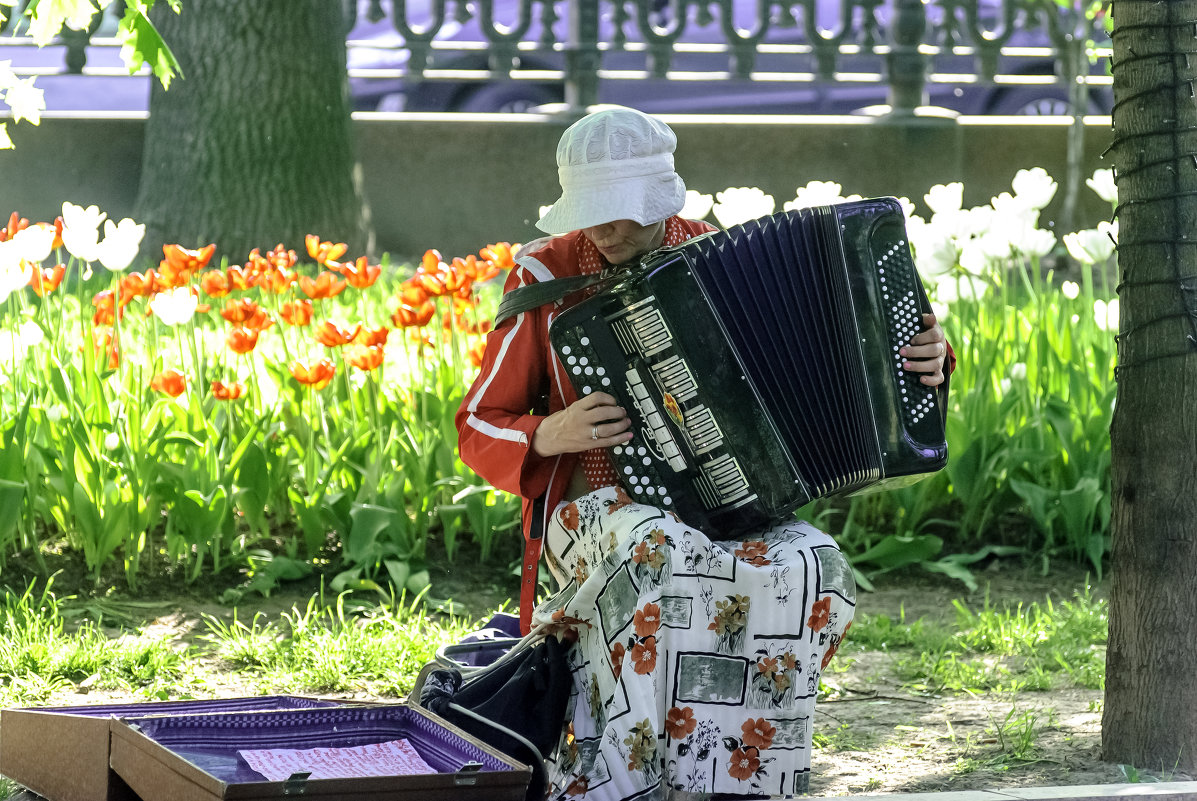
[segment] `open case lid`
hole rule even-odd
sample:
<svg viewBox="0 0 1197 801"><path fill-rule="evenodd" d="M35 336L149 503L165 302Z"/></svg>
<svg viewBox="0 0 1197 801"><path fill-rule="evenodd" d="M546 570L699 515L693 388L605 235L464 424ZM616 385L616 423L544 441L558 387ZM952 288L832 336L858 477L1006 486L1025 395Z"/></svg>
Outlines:
<svg viewBox="0 0 1197 801"><path fill-rule="evenodd" d="M212 799L269 799L298 794L321 799L369 799L373 801L435 797L440 793L459 799L523 799L531 776L531 769L475 739L449 723L412 704L377 706L112 719L111 766L144 801L208 801ZM347 748L405 739L437 773L416 775L310 779L300 773L285 781L268 781L237 754L241 750L278 749Z"/></svg>
<svg viewBox="0 0 1197 801"><path fill-rule="evenodd" d="M116 703L45 707L11 708L0 710L0 773L45 797L59 801L130 801L133 795L109 771L109 720L113 717L238 712L260 710L328 707L357 702L293 695L271 695L218 699L133 703ZM53 744L56 760L46 760L47 744ZM68 763L72 770L61 769Z"/></svg>

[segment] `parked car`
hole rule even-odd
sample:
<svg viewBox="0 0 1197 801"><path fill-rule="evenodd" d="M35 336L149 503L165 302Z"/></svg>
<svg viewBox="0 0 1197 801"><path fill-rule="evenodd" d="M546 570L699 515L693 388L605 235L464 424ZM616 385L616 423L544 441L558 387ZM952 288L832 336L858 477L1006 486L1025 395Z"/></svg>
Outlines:
<svg viewBox="0 0 1197 801"><path fill-rule="evenodd" d="M842 114L888 102L884 56L873 52L868 41L884 42L888 3L868 16L864 7L837 0L816 0L813 21L770 7L774 17L756 49L752 80L727 76L735 70L720 20L700 18L700 7L689 5L685 25L675 25L668 0L645 0L632 19L614 19L615 4L603 4L599 41L609 43L622 36L623 47L603 46L597 102L626 104L653 113L796 114ZM519 112L564 101L565 44L568 10L566 0L556 3L558 18L545 25L543 4L533 6L534 16L523 20L521 0L492 0L494 30L521 42L511 53L512 78L492 76L488 43L477 12L464 21L446 16L438 27L435 0L407 0L404 20L393 20L390 0L358 0L357 18L347 37L349 83L355 111ZM925 83L929 104L963 114L1058 114L1070 111L1065 87L1042 81L1056 70L1050 39L1042 27L1028 27L1023 17L1003 19L1003 0L980 0L982 29L1000 38L1013 19L1007 45L1019 54L1000 56L995 67L1006 78L1026 77L1026 84L977 80L974 56L945 46L930 66L932 80ZM0 42L0 60L10 60L17 73L36 74L50 110L60 111L143 111L148 108L149 77L127 76L116 45L102 26L86 49L87 66L82 75L60 74L67 50L59 45L44 48ZM757 24L758 0L733 0L729 22L739 36L751 39ZM652 77L650 37L675 43L668 77ZM406 27L428 43L423 77L412 74L412 52L399 29ZM836 52L833 78L819 78L819 57L812 45L811 29ZM1086 113L1108 113L1113 101L1107 86L1091 91ZM932 2L926 7L933 30L944 32L943 8Z"/></svg>

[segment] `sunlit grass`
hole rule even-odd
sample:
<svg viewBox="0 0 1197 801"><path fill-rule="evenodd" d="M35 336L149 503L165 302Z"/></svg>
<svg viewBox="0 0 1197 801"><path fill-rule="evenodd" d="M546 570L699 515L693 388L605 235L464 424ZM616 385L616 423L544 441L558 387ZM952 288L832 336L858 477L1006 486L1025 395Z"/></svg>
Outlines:
<svg viewBox="0 0 1197 801"><path fill-rule="evenodd" d="M1067 601L1056 603L1051 600L997 609L986 599L979 611L957 599L953 604L957 614L954 624L928 622L922 619L907 623L901 614L896 622L887 615L861 615L854 623L848 638L851 649L888 651L893 654L896 674L909 688L924 692L1011 692L1055 689L1064 686L1098 689L1104 688L1105 647L1107 635L1107 609L1105 601L1094 597L1088 584Z"/></svg>
<svg viewBox="0 0 1197 801"><path fill-rule="evenodd" d="M322 605L314 595L303 610L295 607L273 622L258 614L248 624L236 619L231 624L207 617L208 633L202 637L208 652L271 691L337 693L366 691L375 695L404 696L409 692L420 669L435 658L437 648L457 641L474 628L468 618L429 616L420 600L355 612L347 611L343 594L330 605Z"/></svg>
<svg viewBox="0 0 1197 801"><path fill-rule="evenodd" d="M421 668L434 659L437 648L458 641L477 626L470 618L428 614L422 600L349 609L345 593L325 603L323 595L314 595L303 609L296 607L272 621L259 613L246 622L236 613L230 623L206 617L207 632L194 645L146 635L134 630L112 636L89 621L72 627L63 614L71 599L59 599L46 587L41 592L7 593L0 618L0 706L44 705L57 694L81 689L114 692L150 700L201 697L220 690L219 685L235 672L235 682L248 693L363 693L375 696L403 697L410 691Z"/></svg>
<svg viewBox="0 0 1197 801"><path fill-rule="evenodd" d="M57 691L79 686L150 693L178 681L183 673L183 656L169 641L126 635L111 640L92 620L70 627L64 616L63 604L71 599L58 599L50 590L52 582L46 582L38 592L31 583L21 594L5 591L0 619L0 700L5 706L42 702Z"/></svg>

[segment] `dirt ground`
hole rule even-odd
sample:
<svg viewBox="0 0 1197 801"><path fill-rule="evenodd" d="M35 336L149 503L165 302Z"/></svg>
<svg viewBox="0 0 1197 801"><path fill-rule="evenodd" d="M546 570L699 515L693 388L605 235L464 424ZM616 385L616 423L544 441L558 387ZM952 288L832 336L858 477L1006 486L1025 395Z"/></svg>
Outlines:
<svg viewBox="0 0 1197 801"><path fill-rule="evenodd" d="M929 792L1115 783L1128 782L1136 773L1100 760L1102 691L1077 688L981 694L920 691L905 685L894 674L895 654L842 648L823 680L835 693L816 707L815 737L823 745L813 753L811 795L836 795ZM1045 578L1023 568L997 567L978 576L980 587L971 594L962 584L918 575L881 579L876 592L858 594L858 614L887 615L896 619L953 622L953 598L978 611L987 600L994 606L1065 601L1085 586L1085 573L1068 571ZM1162 771L1138 770L1139 781L1186 780L1188 776ZM1109 580L1091 585L1094 596L1103 597L1108 591Z"/></svg>
<svg viewBox="0 0 1197 801"><path fill-rule="evenodd" d="M811 795L878 794L1128 782L1124 768L1100 761L1101 691L1077 689L984 694L933 692L905 685L895 674L897 653L861 650L845 644L823 678L833 694L817 706ZM857 614L951 623L954 619L953 598L979 610L987 597L991 605L1069 600L1087 581L1083 572L1055 574L1045 578L1030 570L1000 565L979 575L981 587L971 595L961 583L921 573L880 578L875 591L859 593ZM493 565L433 570L432 596L451 599L478 614L516 596L516 577L495 576ZM210 600L188 599L157 607L147 622L148 632L186 641L202 630L201 613L232 619L232 609ZM258 609L271 619L295 605L304 607L313 587L301 584L275 593L270 599L245 598L237 615L245 621ZM81 688L54 698L52 705L99 703L115 699ZM244 694L235 674L213 675L211 688L217 698ZM1139 768L1138 780L1187 780L1191 776ZM1108 591L1108 581L1093 585L1093 594L1100 597Z"/></svg>

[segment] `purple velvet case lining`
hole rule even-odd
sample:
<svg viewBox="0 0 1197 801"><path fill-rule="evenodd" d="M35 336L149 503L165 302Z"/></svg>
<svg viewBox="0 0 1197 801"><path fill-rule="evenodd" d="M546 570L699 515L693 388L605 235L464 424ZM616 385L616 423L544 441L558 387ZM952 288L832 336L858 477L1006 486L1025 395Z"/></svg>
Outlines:
<svg viewBox="0 0 1197 801"><path fill-rule="evenodd" d="M455 773L469 762L481 763L483 771L509 771L511 767L407 705L290 710L239 714L197 715L128 719L124 721L170 751L220 780L229 784L265 781L264 777L249 767L236 752L251 749L291 749L304 750L319 747L351 747L406 738L429 765L440 773Z"/></svg>
<svg viewBox="0 0 1197 801"><path fill-rule="evenodd" d="M132 704L88 705L73 707L55 707L29 708L23 711L45 712L88 717L137 717L153 715L241 712L264 710L323 708L338 706L340 702L297 696L259 696L242 698L138 703Z"/></svg>

